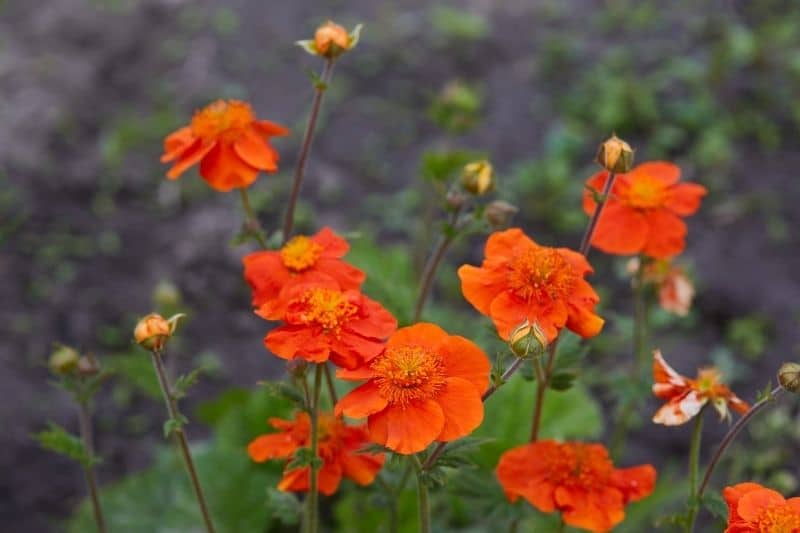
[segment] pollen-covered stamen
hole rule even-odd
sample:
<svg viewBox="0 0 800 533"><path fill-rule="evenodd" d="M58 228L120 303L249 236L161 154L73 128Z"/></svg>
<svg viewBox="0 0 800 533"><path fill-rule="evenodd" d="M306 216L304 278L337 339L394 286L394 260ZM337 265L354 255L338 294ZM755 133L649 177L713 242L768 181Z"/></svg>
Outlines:
<svg viewBox="0 0 800 533"><path fill-rule="evenodd" d="M613 465L607 455L583 445L579 444L573 444L551 449L546 460L548 470L546 476L551 483L568 487L574 487L581 490L602 489L608 485L608 481L613 471Z"/></svg>
<svg viewBox="0 0 800 533"><path fill-rule="evenodd" d="M558 300L567 297L572 290L577 279L577 276L573 268L555 248L539 247L534 249L528 249L512 259L508 276L508 284L512 291L519 297L526 301Z"/></svg>
<svg viewBox="0 0 800 533"><path fill-rule="evenodd" d="M632 207L644 209L660 207L666 198L666 186L661 182L647 175L642 175L633 180L623 199L627 203Z"/></svg>
<svg viewBox="0 0 800 533"><path fill-rule="evenodd" d="M371 368L375 375L375 381L382 396L388 400L390 404L404 405L414 400L421 400L433 398L441 391L446 379L442 357L437 353L425 348L414 345L389 347L371 363Z"/></svg>
<svg viewBox="0 0 800 533"><path fill-rule="evenodd" d="M800 511L786 504L766 508L760 513L756 522L759 532L780 533L795 533L800 525Z"/></svg>
<svg viewBox="0 0 800 533"><path fill-rule="evenodd" d="M242 130L254 122L256 118L250 105L244 102L236 100L218 100L196 112L191 122L192 134L207 141L223 137L230 140L234 140L240 135Z"/></svg>
<svg viewBox="0 0 800 533"><path fill-rule="evenodd" d="M290 303L287 313L288 320L321 327L326 331L338 335L344 325L358 313L358 306L351 302L345 293L335 289L319 288L313 288L304 292Z"/></svg>
<svg viewBox="0 0 800 533"><path fill-rule="evenodd" d="M280 251L280 255L283 263L287 268L296 272L300 272L313 266L319 258L323 250L323 246L306 236L296 236L283 246Z"/></svg>

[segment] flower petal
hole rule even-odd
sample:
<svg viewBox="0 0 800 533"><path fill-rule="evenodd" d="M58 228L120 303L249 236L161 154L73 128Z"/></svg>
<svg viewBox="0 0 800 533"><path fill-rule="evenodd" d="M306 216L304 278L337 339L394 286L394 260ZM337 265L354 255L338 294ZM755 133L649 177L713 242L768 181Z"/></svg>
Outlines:
<svg viewBox="0 0 800 533"><path fill-rule="evenodd" d="M676 214L683 216L688 216L694 214L700 206L701 200L708 192L706 188L698 184L692 183L681 183L675 185L669 189L664 206Z"/></svg>
<svg viewBox="0 0 800 533"><path fill-rule="evenodd" d="M488 386L491 363L483 350L476 344L463 337L454 335L446 338L442 343L438 351L443 360L445 374L450 377L462 378L471 383L479 393L483 393Z"/></svg>
<svg viewBox="0 0 800 533"><path fill-rule="evenodd" d="M470 381L456 377L446 379L444 390L435 399L441 408L444 415L444 425L440 434L436 437L437 441L444 442L457 439L469 434L479 426L483 420L484 410L481 394L485 388L479 390Z"/></svg>
<svg viewBox="0 0 800 533"><path fill-rule="evenodd" d="M672 163L663 161L650 161L638 165L627 174L632 176L639 175L646 175L659 181L664 185L671 185L675 183L680 179L681 173L680 167Z"/></svg>
<svg viewBox="0 0 800 533"><path fill-rule="evenodd" d="M388 432L386 442L386 447L400 454L411 454L420 452L433 442L441 432L445 423L445 416L439 404L432 400L418 400L403 406L397 405L386 408L387 426Z"/></svg>
<svg viewBox="0 0 800 533"><path fill-rule="evenodd" d="M252 460L256 462L264 462L271 459L283 458L287 458L296 451L298 445L290 433L275 433L258 436L248 444L247 451Z"/></svg>
<svg viewBox="0 0 800 533"><path fill-rule="evenodd" d="M649 232L646 244L642 250L644 254L657 259L667 258L681 253L685 246L685 238L687 231L686 224L675 214L665 209L657 209L650 212L646 215Z"/></svg>
<svg viewBox="0 0 800 533"><path fill-rule="evenodd" d="M343 414L352 418L363 418L374 414L385 409L388 403L386 399L381 395L377 386L374 381L369 381L356 388L339 400L335 407L335 415L339 416Z"/></svg>
<svg viewBox="0 0 800 533"><path fill-rule="evenodd" d="M421 322L410 326L398 329L387 341L387 349L392 347L410 345L414 345L434 351L448 335L441 327L431 323Z"/></svg>
<svg viewBox="0 0 800 533"><path fill-rule="evenodd" d="M277 152L269 146L266 140L254 131L250 130L246 130L233 142L233 148L237 155L246 163L252 167L269 172L273 172L277 170Z"/></svg>
<svg viewBox="0 0 800 533"><path fill-rule="evenodd" d="M241 188L249 185L255 180L259 170L249 165L238 156L230 144L222 142L217 142L201 161L200 174L209 184L214 189L225 193L235 188Z"/></svg>

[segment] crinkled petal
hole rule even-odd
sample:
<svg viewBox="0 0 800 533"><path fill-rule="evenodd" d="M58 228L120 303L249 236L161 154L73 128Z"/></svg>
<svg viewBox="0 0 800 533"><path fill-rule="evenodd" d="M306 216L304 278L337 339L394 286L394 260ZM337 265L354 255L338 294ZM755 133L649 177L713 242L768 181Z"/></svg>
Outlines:
<svg viewBox="0 0 800 533"><path fill-rule="evenodd" d="M441 442L451 441L460 438L469 434L481 424L484 414L483 403L481 399L482 390L478 390L472 382L456 377L451 377L446 380L444 388L435 400L441 408L444 415L444 425L441 432L436 439Z"/></svg>

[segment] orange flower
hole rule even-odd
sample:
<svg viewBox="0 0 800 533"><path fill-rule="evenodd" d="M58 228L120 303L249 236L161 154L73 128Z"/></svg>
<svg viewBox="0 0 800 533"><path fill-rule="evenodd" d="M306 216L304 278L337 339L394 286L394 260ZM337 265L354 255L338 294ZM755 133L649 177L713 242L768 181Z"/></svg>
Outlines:
<svg viewBox="0 0 800 533"><path fill-rule="evenodd" d="M245 188L254 182L259 171L277 172L278 153L269 143L269 137L287 135L288 129L269 121L257 120L250 104L237 100L217 100L196 112L189 126L183 127L170 134L164 141L164 153L161 157L161 163L173 162L173 166L166 175L171 179L176 179L191 166L200 163L200 173L213 189L224 192L236 188Z"/></svg>
<svg viewBox="0 0 800 533"><path fill-rule="evenodd" d="M695 289L691 280L680 266L675 265L668 259L649 261L644 265L644 281L655 285L657 289L661 307L666 311L681 316L687 316L695 295ZM634 276L640 267L641 262L637 256L628 260L627 271Z"/></svg>
<svg viewBox="0 0 800 533"><path fill-rule="evenodd" d="M252 303L255 307L273 303L290 280L294 283L307 283L320 280L334 280L342 290L358 289L366 278L363 272L341 260L349 249L349 244L326 226L313 236L297 236L291 239L279 251L260 251L244 256L244 277L253 290Z"/></svg>
<svg viewBox="0 0 800 533"><path fill-rule="evenodd" d="M670 426L683 424L698 414L703 406L710 401L722 419L731 418L729 407L742 414L749 410L749 405L738 397L725 385L720 382L721 376L719 371L713 367L699 369L697 379L691 379L679 374L667 364L659 350L655 350L653 367L654 383L652 387L653 393L659 398L668 401L656 413L653 417L653 422Z"/></svg>
<svg viewBox="0 0 800 533"><path fill-rule="evenodd" d="M341 418L328 413L320 413L318 451L323 464L318 474L318 491L326 495L331 495L336 491L343 476L353 480L360 485L368 485L373 481L386 459L382 453L366 453L358 451L368 444L366 426L346 426ZM310 447L310 419L306 412L297 413L293 421L270 417L269 424L279 432L259 436L248 444L248 453L253 461L262 462L272 459L285 459L290 460L298 449ZM309 491L309 467L286 469L278 487L281 491L304 492Z"/></svg>
<svg viewBox="0 0 800 533"><path fill-rule="evenodd" d="M622 469L615 468L605 447L599 444L588 444L576 442L559 443L552 440L542 440L511 449L501 457L495 473L509 500L514 503L521 496L534 507L545 513L560 511L566 524L593 532L607 532L625 519L625 504L647 497L653 490L656 478L656 471L650 464Z"/></svg>
<svg viewBox="0 0 800 533"><path fill-rule="evenodd" d="M558 335L559 330L565 326L582 337L590 337L598 334L605 322L593 312L599 297L583 276L593 271L583 255L568 249L539 246L518 228L492 233L485 245L485 258L481 267L462 265L458 271L464 296L478 311L492 319L501 337L507 339L513 330L522 323L538 323L551 341Z"/></svg>
<svg viewBox="0 0 800 533"><path fill-rule="evenodd" d="M449 335L438 326L428 323L420 323L400 329L388 340L385 350L366 367L355 373L343 373L353 379L369 379L340 400L334 412L356 418L368 417L369 436L371 440L401 454L412 454L423 450L434 441L444 442L454 440L467 435L481 424L484 412L481 395L488 385L490 366L489 360L479 347L463 337Z"/></svg>
<svg viewBox="0 0 800 533"><path fill-rule="evenodd" d="M752 482L746 482L724 488L723 495L729 509L728 526L724 533L800 533L800 496L787 499L777 492Z"/></svg>
<svg viewBox="0 0 800 533"><path fill-rule="evenodd" d="M622 255L642 254L656 258L670 257L678 254L684 249L687 227L681 218L694 214L700 206L701 199L708 191L701 185L690 183L679 183L680 168L669 162L648 162L637 166L628 173L617 176L592 238L592 245L606 253ZM608 171L601 171L587 180L587 187L602 192L608 176ZM583 210L591 216L597 206L590 191L585 191L583 197Z"/></svg>
<svg viewBox="0 0 800 533"><path fill-rule="evenodd" d="M255 313L268 320L281 320L286 323L270 331L264 339L265 346L276 355L287 360L298 358L317 363L329 360L343 368L354 369L370 361L383 350L384 340L397 329L397 320L379 304L355 290L342 291L334 281L288 285L279 299L258 309Z"/></svg>

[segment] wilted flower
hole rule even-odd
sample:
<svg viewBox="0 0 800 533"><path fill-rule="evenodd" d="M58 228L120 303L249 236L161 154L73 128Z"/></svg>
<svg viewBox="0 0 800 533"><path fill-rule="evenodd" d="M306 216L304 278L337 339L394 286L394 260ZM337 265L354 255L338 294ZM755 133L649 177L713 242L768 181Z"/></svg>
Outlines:
<svg viewBox="0 0 800 533"><path fill-rule="evenodd" d="M496 200L488 203L484 211L484 215L491 228L494 230L504 229L509 225L513 217L519 210L517 207L507 202L500 200Z"/></svg>
<svg viewBox="0 0 800 533"><path fill-rule="evenodd" d="M780 368L778 374L778 380L783 388L790 392L796 393L800 393L800 364L792 362L785 362Z"/></svg>
<svg viewBox="0 0 800 533"><path fill-rule="evenodd" d="M725 384L721 383L721 376L718 370L714 367L699 369L697 379L691 379L679 374L666 363L660 351L656 350L654 354L653 373L654 377L653 392L657 397L668 401L656 413L653 417L653 422L669 426L683 424L698 414L703 406L710 402L718 412L721 418L725 419L730 418L729 407L742 414L749 410L749 405L733 393Z"/></svg>

